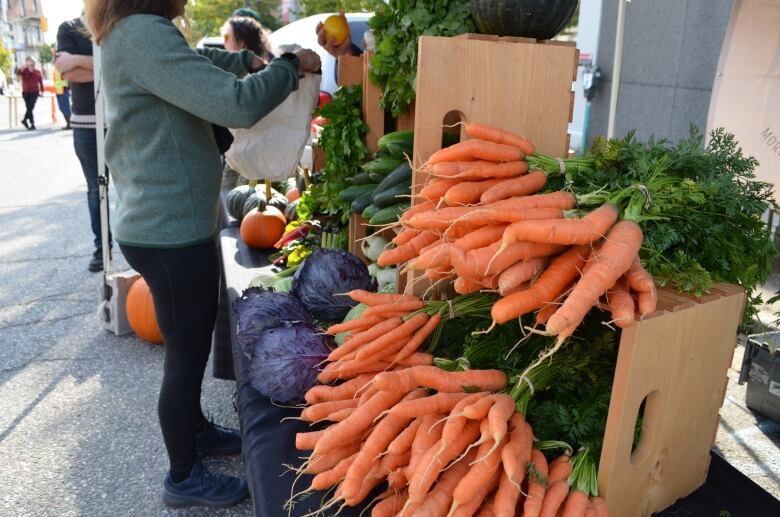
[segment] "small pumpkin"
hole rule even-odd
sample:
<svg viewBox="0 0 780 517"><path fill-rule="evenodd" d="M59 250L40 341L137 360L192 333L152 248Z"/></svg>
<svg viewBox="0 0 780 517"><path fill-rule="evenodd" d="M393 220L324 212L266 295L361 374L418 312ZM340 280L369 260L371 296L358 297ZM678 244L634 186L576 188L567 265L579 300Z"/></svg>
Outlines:
<svg viewBox="0 0 780 517"><path fill-rule="evenodd" d="M295 201L300 198L300 194L298 189L297 188L293 188L287 192L285 196L289 202L291 202Z"/></svg>
<svg viewBox="0 0 780 517"><path fill-rule="evenodd" d="M125 303L128 322L133 331L142 339L149 342L157 344L163 344L163 336L157 322L154 308L152 295L145 280L141 277L133 283L127 295Z"/></svg>
<svg viewBox="0 0 780 517"><path fill-rule="evenodd" d="M227 194L225 202L228 214L239 221L244 217L244 211L243 209L248 197L254 193L255 193L255 188L248 185L241 185L233 189Z"/></svg>
<svg viewBox="0 0 780 517"><path fill-rule="evenodd" d="M240 227L240 235L245 244L251 248L266 249L272 248L277 241L281 238L284 233L286 222L284 214L276 208L266 204L262 210L255 208L248 212L242 221Z"/></svg>
<svg viewBox="0 0 780 517"><path fill-rule="evenodd" d="M470 7L472 16L478 31L483 34L491 34L501 36L523 37L546 40L552 38L564 29L576 10L578 4L578 0L470 0Z"/></svg>

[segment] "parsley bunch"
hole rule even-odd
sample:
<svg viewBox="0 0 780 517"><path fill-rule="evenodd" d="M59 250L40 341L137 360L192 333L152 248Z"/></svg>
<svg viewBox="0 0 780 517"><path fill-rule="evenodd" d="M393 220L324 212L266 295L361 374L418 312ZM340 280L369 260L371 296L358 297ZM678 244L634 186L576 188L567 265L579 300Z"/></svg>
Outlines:
<svg viewBox="0 0 780 517"><path fill-rule="evenodd" d="M453 36L475 31L471 16L469 0L390 0L387 4L377 9L374 15L369 21L369 26L373 31L376 44L376 53L371 62L370 80L384 89L382 100L382 107L391 111L394 117L404 113L415 97L415 87L417 64L418 38L423 35L430 36Z"/></svg>
<svg viewBox="0 0 780 517"><path fill-rule="evenodd" d="M361 109L362 103L362 86L357 86L343 87L334 94L332 101L319 110L317 114L329 120L319 136L318 146L326 153L326 164L321 175L302 196L298 210L300 218L314 218L319 215L326 215L339 219L343 224L349 220L350 203L339 200L338 194L351 184L347 181L354 176L369 153L362 139L368 130L362 119Z"/></svg>

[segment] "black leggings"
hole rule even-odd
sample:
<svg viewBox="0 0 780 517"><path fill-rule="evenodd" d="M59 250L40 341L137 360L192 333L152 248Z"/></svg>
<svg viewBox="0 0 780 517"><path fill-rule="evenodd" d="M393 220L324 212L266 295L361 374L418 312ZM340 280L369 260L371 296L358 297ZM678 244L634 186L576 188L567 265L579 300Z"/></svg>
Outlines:
<svg viewBox="0 0 780 517"><path fill-rule="evenodd" d="M219 275L219 261L215 240L204 244L174 249L158 249L134 247L121 245L121 250L130 265L144 277L151 290L158 322L164 337L165 356L163 380L158 403L159 420L170 461L172 478L178 482L188 476L196 460L196 434L204 419L200 406L201 388L204 372L209 356L218 303Z"/></svg>
<svg viewBox="0 0 780 517"><path fill-rule="evenodd" d="M34 125L34 117L33 113L39 94L38 92L23 92L23 99L25 104L26 110L25 115L22 121L29 121L30 125Z"/></svg>

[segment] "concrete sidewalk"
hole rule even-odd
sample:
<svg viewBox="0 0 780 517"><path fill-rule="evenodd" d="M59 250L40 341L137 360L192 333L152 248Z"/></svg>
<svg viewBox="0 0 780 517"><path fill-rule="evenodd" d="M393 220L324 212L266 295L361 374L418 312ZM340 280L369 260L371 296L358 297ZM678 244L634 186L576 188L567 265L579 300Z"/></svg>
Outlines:
<svg viewBox="0 0 780 517"><path fill-rule="evenodd" d="M84 178L72 148L72 133L48 127L42 107L37 131L0 131L0 312L0 516L252 515L248 501L228 510L168 510L162 503L159 490L168 465L155 411L162 370L163 348L143 343L133 336L118 337L101 329L96 316L100 275L86 271L92 248ZM210 365L206 373L203 406L221 425L238 426L231 399L235 383L212 379ZM212 469L240 476L244 470L239 457L208 461Z"/></svg>

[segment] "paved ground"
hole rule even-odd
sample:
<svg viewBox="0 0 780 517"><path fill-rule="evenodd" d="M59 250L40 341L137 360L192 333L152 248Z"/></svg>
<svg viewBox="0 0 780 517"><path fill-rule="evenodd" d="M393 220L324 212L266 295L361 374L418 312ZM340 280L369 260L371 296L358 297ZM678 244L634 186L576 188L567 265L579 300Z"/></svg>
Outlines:
<svg viewBox="0 0 780 517"><path fill-rule="evenodd" d="M7 130L6 99L0 99L0 322L0 516L141 515L252 515L248 503L220 512L166 510L159 499L159 487L166 468L165 453L157 425L155 403L161 375L162 348L143 343L134 337L118 337L100 329L95 314L99 276L86 272L91 243L83 177L72 150L71 133L50 128L47 103L38 107L39 131ZM780 498L780 426L745 409L744 388L736 385L737 370L732 369L716 447L728 460L776 496ZM212 379L208 369L203 405L221 423L236 426L236 419L230 399L234 384ZM231 473L241 473L240 459L210 461L212 468ZM743 349L738 349L734 365L738 369Z"/></svg>
<svg viewBox="0 0 780 517"><path fill-rule="evenodd" d="M0 311L0 516L63 516L252 515L249 503L218 512L167 510L159 496L167 461L157 422L156 401L163 359L161 347L149 345L131 336L118 337L100 328L96 315L100 275L87 273L86 265L92 252L84 180L72 149L72 133L51 128L47 104L40 106L36 113L41 131L7 130L6 98L0 98ZM231 400L235 383L212 379L208 366L203 407L221 424L238 426ZM213 469L238 475L243 469L239 458L210 461Z"/></svg>

